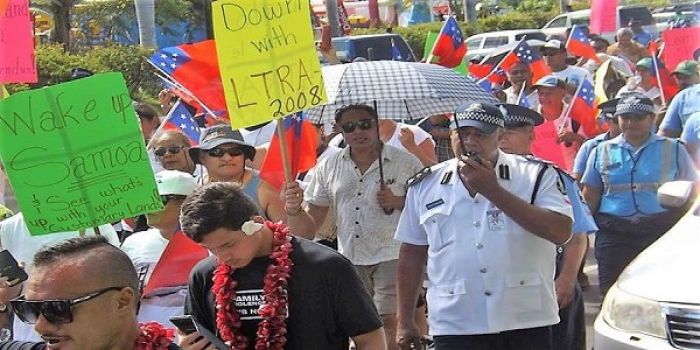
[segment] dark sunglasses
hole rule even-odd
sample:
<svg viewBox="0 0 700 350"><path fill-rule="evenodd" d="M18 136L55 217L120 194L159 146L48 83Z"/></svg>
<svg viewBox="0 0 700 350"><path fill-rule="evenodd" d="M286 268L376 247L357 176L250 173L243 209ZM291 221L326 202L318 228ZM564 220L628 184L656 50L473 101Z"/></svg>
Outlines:
<svg viewBox="0 0 700 350"><path fill-rule="evenodd" d="M154 154L157 156L161 157L165 155L166 153L177 154L185 147L181 146L172 146L170 147L161 147L154 149Z"/></svg>
<svg viewBox="0 0 700 350"><path fill-rule="evenodd" d="M168 202L174 199L182 199L186 198L186 196L180 195L161 195L160 197L162 202L164 206L167 205Z"/></svg>
<svg viewBox="0 0 700 350"><path fill-rule="evenodd" d="M343 132L347 133L351 133L355 131L358 126L361 130L367 130L371 128L372 126L372 120L374 119L363 119L358 121L341 124L341 128Z"/></svg>
<svg viewBox="0 0 700 350"><path fill-rule="evenodd" d="M224 156L224 154L227 154L233 157L239 156L244 154L244 151L240 148L236 147L230 148L222 148L216 147L205 151L208 155L212 157L219 158Z"/></svg>
<svg viewBox="0 0 700 350"><path fill-rule="evenodd" d="M61 300L62 299L52 300L45 300L41 301L37 300L25 300L25 296L20 296L10 301L14 314L23 322L29 324L35 324L40 316L38 315L43 315L46 320L53 324L60 324L69 323L73 321L72 307L76 305L90 300L110 291L116 291L121 290L126 287L108 287L78 298Z"/></svg>

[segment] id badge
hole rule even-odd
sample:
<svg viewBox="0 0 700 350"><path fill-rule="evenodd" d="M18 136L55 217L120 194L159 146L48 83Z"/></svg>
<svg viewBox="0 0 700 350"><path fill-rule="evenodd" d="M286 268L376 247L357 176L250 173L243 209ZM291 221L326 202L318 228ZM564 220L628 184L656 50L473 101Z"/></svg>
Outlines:
<svg viewBox="0 0 700 350"><path fill-rule="evenodd" d="M487 219L490 232L491 231L501 231L505 229L505 219L502 210L496 208L487 210Z"/></svg>

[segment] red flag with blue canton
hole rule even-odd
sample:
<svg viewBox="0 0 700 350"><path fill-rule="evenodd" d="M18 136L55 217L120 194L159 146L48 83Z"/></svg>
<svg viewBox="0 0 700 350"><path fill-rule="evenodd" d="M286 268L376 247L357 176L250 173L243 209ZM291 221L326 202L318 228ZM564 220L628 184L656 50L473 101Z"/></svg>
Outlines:
<svg viewBox="0 0 700 350"><path fill-rule="evenodd" d="M577 122L583 129L584 134L588 136L593 136L598 133L596 119L597 112L596 109L596 99L593 85L586 79L584 79L572 101L572 105L570 114L571 120Z"/></svg>
<svg viewBox="0 0 700 350"><path fill-rule="evenodd" d="M143 289L142 296L147 296L153 292L157 292L161 288L168 288L182 286L187 286L190 272L198 262L208 257L208 251L187 237L178 226L176 233L172 236L152 271L151 275Z"/></svg>
<svg viewBox="0 0 700 350"><path fill-rule="evenodd" d="M531 48L525 41L522 41L511 50L503 59L500 64L500 67L507 71L511 69L513 65L519 62L525 63L529 66L532 76L532 82L535 83L541 78L551 73L551 71L537 51Z"/></svg>
<svg viewBox="0 0 700 350"><path fill-rule="evenodd" d="M595 51L591 45L587 36L581 27L574 25L572 28L570 35L566 43L566 50L570 53L576 56L583 57L593 60L598 63L602 63L598 57Z"/></svg>
<svg viewBox="0 0 700 350"><path fill-rule="evenodd" d="M306 118L305 113L300 112L283 119L285 130L285 134L288 157L292 177L296 178L299 173L309 170L316 164L316 129ZM282 160L282 153L279 139L279 135L276 131L271 141L259 174L262 179L280 191L286 180Z"/></svg>
<svg viewBox="0 0 700 350"><path fill-rule="evenodd" d="M186 135L192 146L198 145L200 133L200 128L187 106L178 100L164 120L164 124L163 129L168 130L178 130Z"/></svg>
<svg viewBox="0 0 700 350"><path fill-rule="evenodd" d="M460 65L467 51L467 47L464 42L464 38L455 18L450 16L445 22L440 32L433 48L432 54L439 57L437 64L449 68L454 68Z"/></svg>
<svg viewBox="0 0 700 350"><path fill-rule="evenodd" d="M216 48L214 40L207 40L196 43L164 48L153 54L149 59L150 63L165 75L186 89L213 112L226 116L226 104L218 63Z"/></svg>

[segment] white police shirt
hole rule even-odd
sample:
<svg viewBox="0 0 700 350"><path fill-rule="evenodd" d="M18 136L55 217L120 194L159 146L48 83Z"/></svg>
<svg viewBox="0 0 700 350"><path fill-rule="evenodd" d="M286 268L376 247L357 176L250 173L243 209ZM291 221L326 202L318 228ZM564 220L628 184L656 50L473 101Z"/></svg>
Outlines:
<svg viewBox="0 0 700 350"><path fill-rule="evenodd" d="M429 327L432 335L465 335L495 333L510 330L539 327L559 323L558 309L554 287L554 278L556 245L527 231L507 216L479 193L473 199L460 180L457 171L457 160L453 159L434 166L431 175L410 187L395 236L398 241L414 245L428 245L428 289ZM495 170L500 186L529 203L542 163L500 152ZM536 206L572 217L572 211L555 170L549 167L544 173L535 202Z"/></svg>

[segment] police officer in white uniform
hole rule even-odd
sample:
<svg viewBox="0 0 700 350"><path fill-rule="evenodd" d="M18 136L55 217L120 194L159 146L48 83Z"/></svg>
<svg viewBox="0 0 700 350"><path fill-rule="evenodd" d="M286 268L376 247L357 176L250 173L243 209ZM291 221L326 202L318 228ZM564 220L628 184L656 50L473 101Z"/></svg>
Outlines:
<svg viewBox="0 0 700 350"><path fill-rule="evenodd" d="M401 242L398 272L398 323L397 341L402 349L418 349L420 339L412 316L426 263L429 282L427 296L430 330L437 350L486 349L510 350L551 350L551 325L559 322L554 280L556 245L564 244L571 238L572 210L566 199L563 186L554 169L520 156L506 154L498 150L498 140L504 126L504 118L500 110L491 104L465 104L457 109L451 128L452 148L460 157L425 169L410 181L404 210L400 219L395 238Z"/></svg>

